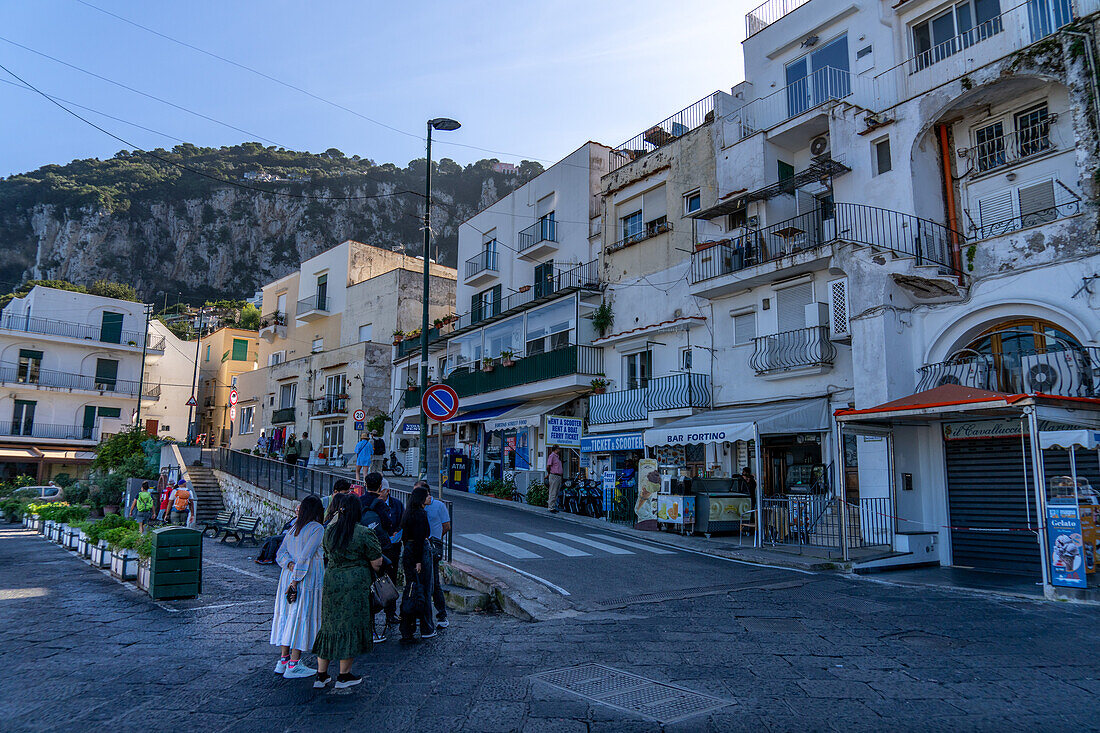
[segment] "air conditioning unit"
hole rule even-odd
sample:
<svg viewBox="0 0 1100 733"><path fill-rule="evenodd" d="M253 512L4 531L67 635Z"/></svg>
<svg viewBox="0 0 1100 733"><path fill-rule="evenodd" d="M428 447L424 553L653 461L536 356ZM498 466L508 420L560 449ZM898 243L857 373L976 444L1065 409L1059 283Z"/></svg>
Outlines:
<svg viewBox="0 0 1100 733"><path fill-rule="evenodd" d="M847 290L847 278L840 278L829 282L827 286L828 308L828 322L831 340L847 340L851 339L849 304Z"/></svg>
<svg viewBox="0 0 1100 733"><path fill-rule="evenodd" d="M983 389L989 389L989 362L983 358L952 364L945 364L934 386L957 385L974 388Z"/></svg>
<svg viewBox="0 0 1100 733"><path fill-rule="evenodd" d="M810 144L810 152L815 157L820 157L829 155L830 151L830 140L828 134L824 134L813 138Z"/></svg>
<svg viewBox="0 0 1100 733"><path fill-rule="evenodd" d="M461 423L458 427L458 432L457 441L465 443L471 443L477 441L477 432L475 424L467 423Z"/></svg>
<svg viewBox="0 0 1100 733"><path fill-rule="evenodd" d="M1021 360L1022 386L1025 393L1038 393L1085 397L1092 395L1092 383L1089 360L1086 354L1073 350L1023 356Z"/></svg>

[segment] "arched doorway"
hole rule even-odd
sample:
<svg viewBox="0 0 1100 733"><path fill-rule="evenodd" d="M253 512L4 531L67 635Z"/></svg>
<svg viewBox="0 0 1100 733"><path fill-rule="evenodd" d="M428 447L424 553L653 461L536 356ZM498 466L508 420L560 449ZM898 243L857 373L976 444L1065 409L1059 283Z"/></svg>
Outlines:
<svg viewBox="0 0 1100 733"><path fill-rule="evenodd" d="M975 365L984 373L981 380L992 390L1013 394L1038 392L1071 396L1091 396L1093 392L1093 369L1089 352L1071 333L1051 322L1038 318L1019 318L1000 322L987 329L950 357L949 362L957 364L968 363Z"/></svg>

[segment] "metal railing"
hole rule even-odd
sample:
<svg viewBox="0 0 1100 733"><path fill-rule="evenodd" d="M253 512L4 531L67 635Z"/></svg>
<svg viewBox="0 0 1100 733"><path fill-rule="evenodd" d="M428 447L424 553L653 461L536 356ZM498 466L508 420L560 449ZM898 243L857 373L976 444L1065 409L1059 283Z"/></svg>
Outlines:
<svg viewBox="0 0 1100 733"><path fill-rule="evenodd" d="M293 407L274 409L272 416L272 423L276 424L295 423L295 408Z"/></svg>
<svg viewBox="0 0 1100 733"><path fill-rule="evenodd" d="M261 316L260 325L260 330L287 325L287 318L285 313L277 312Z"/></svg>
<svg viewBox="0 0 1100 733"><path fill-rule="evenodd" d="M793 494L762 498L761 519L763 530L762 543L773 545L790 545L799 547L801 552L802 546L842 551L838 506L841 500L827 495L802 495Z"/></svg>
<svg viewBox="0 0 1100 733"><path fill-rule="evenodd" d="M555 219L547 218L543 218L518 233L518 247L517 251L521 253L544 241L553 242L558 242L556 223Z"/></svg>
<svg viewBox="0 0 1100 733"><path fill-rule="evenodd" d="M117 379L97 381L95 377L51 370L22 367L16 364L0 364L0 383L15 384L62 389L75 389L105 393L113 393L122 396L137 397L140 392L143 397L154 399L159 398L161 391L159 384L140 383L136 380Z"/></svg>
<svg viewBox="0 0 1100 733"><path fill-rule="evenodd" d="M644 227L639 231L629 235L607 246L605 250L608 253L612 253L673 230L671 222L664 220L656 220L651 222L646 223Z"/></svg>
<svg viewBox="0 0 1100 733"><path fill-rule="evenodd" d="M101 326L84 324L12 313L0 314L0 329L22 332L59 336L96 341L102 343L124 345L141 348L143 344L143 336L141 332L122 331L113 333L104 330ZM166 337L150 333L146 335L148 339L147 349L164 351Z"/></svg>
<svg viewBox="0 0 1100 733"><path fill-rule="evenodd" d="M892 502L889 497L877 497L873 498L859 498L856 503L846 501L849 514L848 547L859 547L892 546L895 532Z"/></svg>
<svg viewBox="0 0 1100 733"><path fill-rule="evenodd" d="M860 204L835 203L761 229L757 229L717 242L697 242L692 258L692 282L696 283L776 260L837 241L844 241L887 249L899 254L912 257L920 264L933 264L959 274L952 262L953 241L962 243L967 237L941 224L909 214Z"/></svg>
<svg viewBox="0 0 1100 733"><path fill-rule="evenodd" d="M327 295L314 295L307 298L300 299L297 304L297 312L299 315L304 313L313 311L322 312L327 312Z"/></svg>
<svg viewBox="0 0 1100 733"><path fill-rule="evenodd" d="M1052 198L1047 205L1002 220L987 224L982 220L978 225L971 221L971 239L980 240L1002 236L1017 231L1051 223L1060 219L1078 215L1082 210L1081 199L1071 192L1062 187L1059 181L1055 181Z"/></svg>
<svg viewBox="0 0 1100 733"><path fill-rule="evenodd" d="M270 458L248 454L225 448L217 448L212 451L212 468L288 499L299 501L310 495L322 497L331 494L333 486L337 480L348 479L347 475L317 467L311 467L298 464L293 465ZM409 491L391 487L390 494L407 506ZM443 500L450 516L453 530L455 523L453 502ZM450 559L452 551L451 535L447 534L445 559Z"/></svg>
<svg viewBox="0 0 1100 733"><path fill-rule="evenodd" d="M758 375L771 374L799 369L832 365L838 350L829 338L828 326L813 326L764 336L756 337L754 341L754 351L748 362Z"/></svg>
<svg viewBox="0 0 1100 733"><path fill-rule="evenodd" d="M406 338L397 343L397 358L402 358L411 354L420 352L421 347L421 337L418 335L412 338ZM429 342L437 340L440 334L440 329L433 327L428 330L428 334Z"/></svg>
<svg viewBox="0 0 1100 733"><path fill-rule="evenodd" d="M498 271L498 252L494 249L486 249L466 261L465 276L468 279L484 271Z"/></svg>
<svg viewBox="0 0 1100 733"><path fill-rule="evenodd" d="M714 120L716 99L719 93L715 91L702 99L618 146L609 155L609 172L612 172L650 153L701 126Z"/></svg>
<svg viewBox="0 0 1100 733"><path fill-rule="evenodd" d="M1071 397L1100 397L1100 347L1073 346L1012 353L980 354L973 352L960 354L947 361L924 365L917 370L919 375L916 392L950 384L1012 394L1039 393Z"/></svg>
<svg viewBox="0 0 1100 733"><path fill-rule="evenodd" d="M777 91L749 102L734 114L740 125L740 138L743 139L762 130L766 130L829 102L840 100L845 100L868 109L878 107L874 82L854 74L847 70L830 67L823 67Z"/></svg>
<svg viewBox="0 0 1100 733"><path fill-rule="evenodd" d="M499 301L461 315L455 321L453 330L457 332L477 324L508 315L544 300L561 291L582 288L594 289L599 287L599 274L598 261L594 260L584 264L568 267L555 268L554 274L539 283L539 288L532 286L525 290L510 294Z"/></svg>
<svg viewBox="0 0 1100 733"><path fill-rule="evenodd" d="M765 28L801 6L807 4L811 0L768 0L746 14L746 39Z"/></svg>
<svg viewBox="0 0 1100 733"><path fill-rule="evenodd" d="M98 425L91 427L86 427L82 425L67 425L32 422L28 425L25 420L0 421L0 436L7 437L20 437L82 441L98 441Z"/></svg>
<svg viewBox="0 0 1100 733"><path fill-rule="evenodd" d="M604 424L647 420L650 411L659 411L712 406L711 380L709 374L681 373L650 379L645 387L591 395L588 397L589 411L589 423L594 424Z"/></svg>
<svg viewBox="0 0 1100 733"><path fill-rule="evenodd" d="M1042 119L1039 123L1021 128L1011 132L989 137L972 147L959 150L959 155L971 162L973 173L985 173L1053 150L1057 147L1051 137L1051 124L1052 120L1049 116Z"/></svg>
<svg viewBox="0 0 1100 733"><path fill-rule="evenodd" d="M346 414L348 409L348 398L344 397L326 397L312 403L310 409L310 416L315 417L325 415L331 415Z"/></svg>

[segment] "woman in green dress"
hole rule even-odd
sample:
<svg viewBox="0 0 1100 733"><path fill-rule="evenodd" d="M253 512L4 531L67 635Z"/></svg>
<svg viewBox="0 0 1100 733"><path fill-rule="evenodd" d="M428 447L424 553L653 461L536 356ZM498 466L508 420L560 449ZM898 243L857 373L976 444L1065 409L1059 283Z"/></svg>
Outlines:
<svg viewBox="0 0 1100 733"><path fill-rule="evenodd" d="M361 677L350 672L355 657L372 649L373 616L370 612L370 590L373 571L381 569L382 557L377 537L372 530L359 524L361 513L358 497L339 493L333 499L330 509L335 508L335 517L325 530L322 546L326 563L321 602L321 624L312 649L317 658L317 673L314 688L324 688L332 678L327 671L331 660L339 659L339 672L334 683L337 690L361 683Z"/></svg>

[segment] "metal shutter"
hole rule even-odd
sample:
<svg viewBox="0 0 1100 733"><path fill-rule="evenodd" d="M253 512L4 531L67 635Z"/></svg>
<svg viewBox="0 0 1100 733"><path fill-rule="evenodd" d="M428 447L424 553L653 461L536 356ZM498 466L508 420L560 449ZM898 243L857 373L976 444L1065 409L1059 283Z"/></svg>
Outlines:
<svg viewBox="0 0 1100 733"><path fill-rule="evenodd" d="M667 215L666 189L664 184L645 192L643 196L643 218L646 223L650 222Z"/></svg>
<svg viewBox="0 0 1100 733"><path fill-rule="evenodd" d="M756 336L756 316L755 311L734 316L734 344L745 344L751 342Z"/></svg>
<svg viewBox="0 0 1100 733"><path fill-rule="evenodd" d="M783 332L806 328L806 306L813 302L813 282L808 282L777 291L776 299L777 307L778 331Z"/></svg>
<svg viewBox="0 0 1100 733"><path fill-rule="evenodd" d="M1014 215L1013 208L1013 190L1009 190L984 197L978 201L980 226L983 228L1012 219Z"/></svg>
<svg viewBox="0 0 1100 733"><path fill-rule="evenodd" d="M1019 207L1022 226L1033 226L1052 221L1057 218L1054 187L1053 181L1045 181L1034 185L1024 186L1019 189Z"/></svg>

